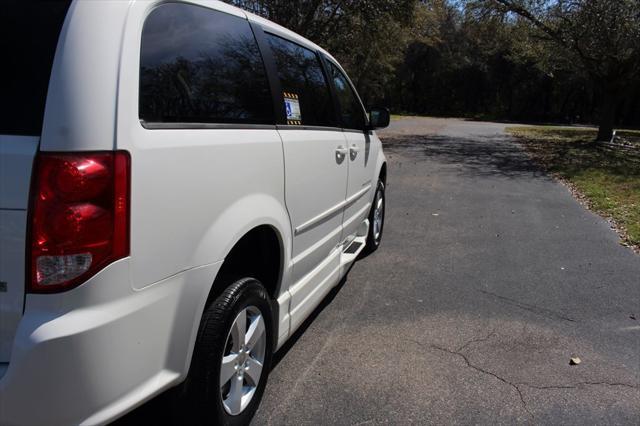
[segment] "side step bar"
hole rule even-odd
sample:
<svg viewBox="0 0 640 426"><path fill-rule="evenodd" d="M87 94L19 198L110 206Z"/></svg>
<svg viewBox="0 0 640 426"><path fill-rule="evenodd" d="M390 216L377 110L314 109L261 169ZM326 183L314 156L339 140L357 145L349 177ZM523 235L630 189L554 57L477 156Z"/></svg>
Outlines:
<svg viewBox="0 0 640 426"><path fill-rule="evenodd" d="M369 221L365 220L360 227L356 236L342 252L340 262L341 262L341 266L345 266L355 261L358 256L365 247L369 228Z"/></svg>
<svg viewBox="0 0 640 426"><path fill-rule="evenodd" d="M347 248L343 253L348 254L353 254L360 251L360 247L364 245L364 243L357 241L354 240Z"/></svg>

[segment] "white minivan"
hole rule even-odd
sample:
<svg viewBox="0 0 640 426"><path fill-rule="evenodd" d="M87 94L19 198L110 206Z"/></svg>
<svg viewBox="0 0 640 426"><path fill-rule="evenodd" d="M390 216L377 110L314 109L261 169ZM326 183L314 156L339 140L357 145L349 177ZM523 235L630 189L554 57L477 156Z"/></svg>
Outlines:
<svg viewBox="0 0 640 426"><path fill-rule="evenodd" d="M246 424L254 414L264 390L272 356L346 273L361 252L373 252L381 242L385 208L386 161L374 129L389 125L389 111L379 108L366 113L351 81L330 53L285 28L218 1L116 1L90 0L25 2L13 0L1 3L3 67L0 131L0 425L106 424L170 388L178 418L185 424Z"/></svg>

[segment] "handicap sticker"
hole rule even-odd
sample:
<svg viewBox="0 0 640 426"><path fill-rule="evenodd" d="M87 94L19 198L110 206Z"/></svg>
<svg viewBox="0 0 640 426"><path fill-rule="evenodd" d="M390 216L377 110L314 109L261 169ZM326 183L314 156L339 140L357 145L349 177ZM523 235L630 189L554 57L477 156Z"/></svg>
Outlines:
<svg viewBox="0 0 640 426"><path fill-rule="evenodd" d="M302 119L301 115L301 111L299 102L298 95L292 93L284 92L284 100L287 120L287 124L296 125L300 125Z"/></svg>

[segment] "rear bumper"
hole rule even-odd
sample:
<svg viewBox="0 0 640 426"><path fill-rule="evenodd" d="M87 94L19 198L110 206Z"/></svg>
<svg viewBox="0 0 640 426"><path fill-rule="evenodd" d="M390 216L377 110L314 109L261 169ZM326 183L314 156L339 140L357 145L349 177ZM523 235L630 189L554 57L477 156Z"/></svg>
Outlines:
<svg viewBox="0 0 640 426"><path fill-rule="evenodd" d="M219 263L185 271L138 291L132 289L129 279L129 260L125 259L109 266L83 285L69 292L53 295L28 295L25 314L20 323L12 350L11 361L5 374L0 381L0 425L62 424L103 424L118 417L167 388L180 382L186 377L200 317L211 284L219 268Z"/></svg>

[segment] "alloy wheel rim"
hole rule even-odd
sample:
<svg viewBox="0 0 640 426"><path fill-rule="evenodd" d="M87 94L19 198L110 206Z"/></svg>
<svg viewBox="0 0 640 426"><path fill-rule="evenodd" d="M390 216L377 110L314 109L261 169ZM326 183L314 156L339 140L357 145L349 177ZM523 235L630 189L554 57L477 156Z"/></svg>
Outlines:
<svg viewBox="0 0 640 426"><path fill-rule="evenodd" d="M238 415L249 405L256 391L262 376L262 368L264 363L266 346L266 331L264 319L259 309L253 305L242 310L235 318L227 337L220 368L220 393L225 411L231 415Z"/></svg>
<svg viewBox="0 0 640 426"><path fill-rule="evenodd" d="M380 237L382 229L384 216L384 200L381 192L378 192L376 198L374 207L373 228L373 235L375 240L378 241Z"/></svg>

